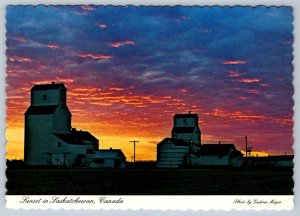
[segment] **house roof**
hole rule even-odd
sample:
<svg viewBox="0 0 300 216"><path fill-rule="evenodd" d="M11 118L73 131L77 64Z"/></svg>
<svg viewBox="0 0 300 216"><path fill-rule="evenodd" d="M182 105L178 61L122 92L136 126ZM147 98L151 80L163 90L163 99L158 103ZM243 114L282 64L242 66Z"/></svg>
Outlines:
<svg viewBox="0 0 300 216"><path fill-rule="evenodd" d="M53 114L58 106L59 105L50 105L48 106L31 106L26 110L25 115L38 115L49 114Z"/></svg>
<svg viewBox="0 0 300 216"><path fill-rule="evenodd" d="M158 145L161 145L167 142L170 142L177 146L190 146L189 143L188 143L185 141L181 139L165 138L165 139L161 141Z"/></svg>
<svg viewBox="0 0 300 216"><path fill-rule="evenodd" d="M203 144L201 147L199 154L202 155L206 155L206 156L210 155L214 156L216 155L220 156L224 155L228 155L231 149L232 149L238 153L240 151L237 151L234 145L235 144Z"/></svg>
<svg viewBox="0 0 300 216"><path fill-rule="evenodd" d="M126 158L121 149L103 149L94 151L95 152L95 156L94 154L93 158L105 159L112 158L116 158L118 154L126 160Z"/></svg>
<svg viewBox="0 0 300 216"><path fill-rule="evenodd" d="M188 118L193 117L197 117L199 116L195 113L191 114L193 113L188 113L190 114L176 114L175 113L174 118Z"/></svg>
<svg viewBox="0 0 300 216"><path fill-rule="evenodd" d="M172 131L172 135L174 133L193 133L195 129L195 127L173 127Z"/></svg>
<svg viewBox="0 0 300 216"><path fill-rule="evenodd" d="M54 113L56 110L58 106L62 107L60 108L65 108L70 115L71 115L71 113L67 106L65 105L46 105L48 106L31 106L26 110L25 115L41 115L54 114Z"/></svg>
<svg viewBox="0 0 300 216"><path fill-rule="evenodd" d="M87 131L83 131L71 130L73 131L69 134L55 134L55 136L67 143L72 144L76 144L83 145L85 144L84 141L90 141L98 144L98 139L88 132Z"/></svg>
<svg viewBox="0 0 300 216"><path fill-rule="evenodd" d="M31 91L38 90L50 90L62 88L66 89L63 83L54 83L54 82L50 84L44 84L34 85L31 89Z"/></svg>
<svg viewBox="0 0 300 216"><path fill-rule="evenodd" d="M72 133L71 134L76 137L82 140L95 141L100 141L90 133L87 131L83 131L81 130L79 131L75 129L72 129Z"/></svg>

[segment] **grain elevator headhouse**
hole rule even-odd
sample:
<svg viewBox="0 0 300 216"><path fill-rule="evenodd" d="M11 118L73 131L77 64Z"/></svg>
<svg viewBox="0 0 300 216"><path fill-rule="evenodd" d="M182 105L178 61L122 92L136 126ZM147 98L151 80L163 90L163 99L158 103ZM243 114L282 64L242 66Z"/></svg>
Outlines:
<svg viewBox="0 0 300 216"><path fill-rule="evenodd" d="M201 144L201 132L198 123L198 115L194 113L193 114L189 112L188 114L178 114L174 115L174 125L172 131L172 138L175 139L180 139L185 141L189 143L197 144Z"/></svg>

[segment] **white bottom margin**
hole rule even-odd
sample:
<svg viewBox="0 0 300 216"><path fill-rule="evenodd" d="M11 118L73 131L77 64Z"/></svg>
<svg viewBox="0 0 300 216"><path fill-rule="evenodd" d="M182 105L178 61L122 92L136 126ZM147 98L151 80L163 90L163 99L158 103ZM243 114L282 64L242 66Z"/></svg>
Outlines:
<svg viewBox="0 0 300 216"><path fill-rule="evenodd" d="M89 209L93 210L102 209L128 210L126 209L137 210L141 209L148 210L234 210L292 210L294 205L294 195L273 195L259 196L253 195L249 196L223 195L211 195L207 196L197 195L185 196L177 195L167 196L163 195L155 196L141 196L93 195L91 196L81 195L6 195L6 207L14 209Z"/></svg>

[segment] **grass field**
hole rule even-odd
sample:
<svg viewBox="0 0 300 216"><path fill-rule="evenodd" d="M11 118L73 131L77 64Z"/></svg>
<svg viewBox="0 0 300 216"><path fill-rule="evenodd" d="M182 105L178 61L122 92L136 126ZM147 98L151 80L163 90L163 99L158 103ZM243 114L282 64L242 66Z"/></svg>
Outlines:
<svg viewBox="0 0 300 216"><path fill-rule="evenodd" d="M23 169L8 169L6 173L7 175L7 195L109 195L293 195L293 170L291 169L226 169L24 169Z"/></svg>

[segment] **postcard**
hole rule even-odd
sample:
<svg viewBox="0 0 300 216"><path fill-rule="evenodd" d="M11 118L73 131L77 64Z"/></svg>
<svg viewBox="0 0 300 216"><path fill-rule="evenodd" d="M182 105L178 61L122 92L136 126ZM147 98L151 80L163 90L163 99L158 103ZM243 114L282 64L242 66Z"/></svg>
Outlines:
<svg viewBox="0 0 300 216"><path fill-rule="evenodd" d="M294 163L293 140L293 93L293 8L289 6L252 6L115 6L93 5L7 5L6 10L6 113L7 161L6 208L25 209L103 209L196 210L289 210L293 208L294 189L293 171Z"/></svg>

